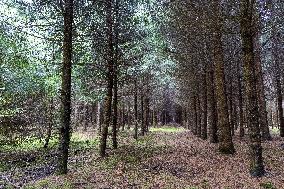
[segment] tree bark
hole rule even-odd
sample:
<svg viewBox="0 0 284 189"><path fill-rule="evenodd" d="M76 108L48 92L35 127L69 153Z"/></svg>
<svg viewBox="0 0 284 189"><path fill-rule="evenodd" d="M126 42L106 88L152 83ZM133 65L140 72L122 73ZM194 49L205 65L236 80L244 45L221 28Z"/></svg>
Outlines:
<svg viewBox="0 0 284 189"><path fill-rule="evenodd" d="M276 112L277 118L277 124L275 124L279 127L280 131L280 136L283 137L284 137L284 126L283 107L283 93L281 83L281 71L280 64L279 60L280 58L278 54L279 53L278 50L277 41L280 39L275 35L277 35L274 31L273 34L273 43L272 50L274 59L275 77L276 92L277 102L277 114Z"/></svg>
<svg viewBox="0 0 284 189"><path fill-rule="evenodd" d="M243 49L244 76L245 80L245 86L247 98L247 121L249 132L249 137L250 159L250 172L252 176L256 176L258 177L264 175L264 168L262 154L261 137L259 123L259 115L257 99L257 83L256 72L255 70L256 66L254 60L253 32L252 24L252 19L254 4L249 0L242 0L241 3L242 7L241 8L242 15L241 24L241 34Z"/></svg>
<svg viewBox="0 0 284 189"><path fill-rule="evenodd" d="M113 31L113 13L112 9L113 5L113 0L110 0L106 1L106 10L107 14L106 16L107 32L107 40L108 44L107 55L107 92L105 100L104 117L104 122L101 134L100 149L100 154L101 158L106 156L107 138L108 134L108 130L111 120L112 107L113 87L113 76L114 62L113 58L114 54Z"/></svg>
<svg viewBox="0 0 284 189"><path fill-rule="evenodd" d="M209 134L210 142L212 143L216 143L218 142L217 127L217 121L218 123L217 117L218 117L217 113L216 104L216 100L214 88L214 73L213 66L214 65L210 64L208 74L207 80L209 81L207 82L208 90L207 88L208 94L208 103L209 119L208 117L209 123Z"/></svg>
<svg viewBox="0 0 284 189"><path fill-rule="evenodd" d="M145 128L144 115L144 98L142 94L141 96L141 135L144 136L145 134L145 129L144 126Z"/></svg>
<svg viewBox="0 0 284 189"><path fill-rule="evenodd" d="M62 76L61 105L61 125L59 133L60 135L59 141L60 141L59 147L58 166L58 174L66 174L67 172L68 155L70 139L70 133L71 111L71 83L72 61L72 33L73 25L72 27L73 21L73 0L65 0L64 17L64 28L63 51L63 59Z"/></svg>
<svg viewBox="0 0 284 189"><path fill-rule="evenodd" d="M49 118L48 122L48 126L47 135L45 139L45 142L43 147L46 149L48 147L50 139L52 134L53 120L53 114L54 108L53 103L53 99L51 99L49 103L50 103L49 109L48 112L49 110L48 120Z"/></svg>
<svg viewBox="0 0 284 189"><path fill-rule="evenodd" d="M118 145L117 138L117 126L118 114L118 110L117 106L118 102L118 90L117 77L117 73L114 73L114 81L113 85L114 83L113 92L113 117L112 134L112 140L113 148L116 149ZM115 68L115 72L117 72L117 68Z"/></svg>
<svg viewBox="0 0 284 189"><path fill-rule="evenodd" d="M135 123L134 138L137 139L138 139L138 92L137 81L135 78L134 84L135 84L134 99L134 109Z"/></svg>
<svg viewBox="0 0 284 189"><path fill-rule="evenodd" d="M230 123L229 120L227 97L225 85L224 63L224 59L221 36L222 38L222 28L221 11L219 7L219 1L213 1L213 10L215 10L216 14L214 17L215 21L213 26L213 42L215 46L213 47L213 51L215 66L215 78L217 102L218 119L219 141L219 152L226 154L233 154L235 151L234 145L232 140Z"/></svg>
<svg viewBox="0 0 284 189"><path fill-rule="evenodd" d="M150 117L150 110L149 105L150 101L148 97L146 97L145 102L145 132L148 132L149 131Z"/></svg>
<svg viewBox="0 0 284 189"><path fill-rule="evenodd" d="M193 106L194 120L194 124L192 130L193 134L196 135L197 135L198 120L197 107L197 99L196 95L194 95L193 100Z"/></svg>
<svg viewBox="0 0 284 189"><path fill-rule="evenodd" d="M101 102L100 101L96 102L98 103L97 108L97 115L96 122L98 129L99 133L101 133Z"/></svg>
<svg viewBox="0 0 284 189"><path fill-rule="evenodd" d="M233 112L233 80L231 75L232 73L230 72L230 75L228 80L229 84L229 92L227 93L230 93L226 96L228 96L228 102L229 104L228 108L229 112L228 110L229 114L229 121L231 129L231 133L233 137L235 135L234 130L235 132L234 127ZM232 68L230 65L230 67L230 71Z"/></svg>
<svg viewBox="0 0 284 189"><path fill-rule="evenodd" d="M197 98L197 102L196 100L197 106L196 104L197 110L197 126L196 133L197 137L201 137L201 117L202 117L201 113L202 109L201 111L200 96L199 91L198 89Z"/></svg>
<svg viewBox="0 0 284 189"><path fill-rule="evenodd" d="M266 107L266 101L265 94L263 77L261 61L261 56L260 58L261 50L261 45L259 39L259 35L260 34L256 35L254 42L255 42L255 58L256 66L257 82L257 86L258 102L260 118L259 117L260 128L262 136L262 140L270 140L272 139L269 131L268 117L267 115L268 113Z"/></svg>
<svg viewBox="0 0 284 189"><path fill-rule="evenodd" d="M115 5L115 15L116 21L114 29L115 29L115 40L114 63L113 82L113 117L112 134L112 138L113 148L116 149L117 149L118 145L117 138L117 131L118 113L118 71L118 60L119 54L118 56L119 50L119 27L119 12L118 14L119 8L119 0L116 0Z"/></svg>
<svg viewBox="0 0 284 189"><path fill-rule="evenodd" d="M207 107L207 78L206 74L207 70L207 66L205 62L205 65L203 67L202 86L203 90L201 94L202 102L202 119L201 134L201 138L204 140L208 139L207 138L207 116L208 118L207 112L208 114Z"/></svg>
<svg viewBox="0 0 284 189"><path fill-rule="evenodd" d="M280 136L283 137L284 137L284 123L283 112L283 108L282 103L283 103L281 82L281 77L279 69L280 69L277 61L276 66L276 76L275 80L276 86L277 102L277 121L277 125L280 130Z"/></svg>
<svg viewBox="0 0 284 189"><path fill-rule="evenodd" d="M239 110L239 134L240 138L243 138L244 136L244 119L243 106L243 102L242 85L242 79L241 68L239 64L238 66L238 94Z"/></svg>

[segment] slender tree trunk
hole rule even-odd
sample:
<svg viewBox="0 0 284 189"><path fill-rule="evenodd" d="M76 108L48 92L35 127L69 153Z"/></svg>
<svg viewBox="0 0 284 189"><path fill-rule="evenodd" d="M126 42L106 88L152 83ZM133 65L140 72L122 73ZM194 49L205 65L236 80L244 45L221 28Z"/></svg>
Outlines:
<svg viewBox="0 0 284 189"><path fill-rule="evenodd" d="M232 95L233 91L233 80L231 75L229 78L229 93L228 97L229 107L229 120L231 129L231 133L233 137L235 135L234 131L234 127L233 112L233 93ZM230 69L232 69L231 66ZM232 74L231 72L230 74Z"/></svg>
<svg viewBox="0 0 284 189"><path fill-rule="evenodd" d="M201 137L201 110L202 112L200 102L200 95L198 91L197 96L197 106L196 104L197 110L197 129L196 131L197 137Z"/></svg>
<svg viewBox="0 0 284 189"><path fill-rule="evenodd" d="M50 102L49 113L48 128L47 132L47 136L45 140L44 148L47 148L49 144L50 139L52 134L53 120L53 113L54 109L53 104L53 99L51 99Z"/></svg>
<svg viewBox="0 0 284 189"><path fill-rule="evenodd" d="M97 103L97 112L96 121L97 127L99 131L100 134L101 132L101 118L100 120L101 116L101 104L99 100Z"/></svg>
<svg viewBox="0 0 284 189"><path fill-rule="evenodd" d="M202 86L203 90L201 95L202 101L202 120L201 137L204 140L208 139L207 138L207 112L208 114L207 107L207 78L206 74L207 70L207 67L206 62L203 69Z"/></svg>
<svg viewBox="0 0 284 189"><path fill-rule="evenodd" d="M232 124L235 132L238 128L237 123L237 112L236 108L237 110L236 99L234 99L233 104L233 115L232 115L233 117Z"/></svg>
<svg viewBox="0 0 284 189"><path fill-rule="evenodd" d="M280 128L280 136L283 137L284 137L284 122L283 113L283 109L282 102L283 104L282 91L280 74L279 72L281 71L277 71L275 80L276 86L277 102L277 113L278 111L277 118L277 127ZM278 70L280 69L278 65L276 69ZM276 63L277 65L279 64L277 63Z"/></svg>
<svg viewBox="0 0 284 189"><path fill-rule="evenodd" d="M145 131L144 126L145 128L144 115L144 98L142 94L141 96L141 135L144 136L145 135Z"/></svg>
<svg viewBox="0 0 284 189"><path fill-rule="evenodd" d="M113 0L108 0L110 1L106 1L106 7L107 15L106 19L107 27L107 39L108 43L107 56L107 92L105 100L104 118L104 122L101 134L100 149L100 156L105 158L106 154L107 140L108 133L108 129L111 121L112 107L113 86L113 75L114 63L113 59L114 53L113 32L113 13L112 9L113 5Z"/></svg>
<svg viewBox="0 0 284 189"><path fill-rule="evenodd" d="M135 85L134 100L134 112L135 116L134 114L135 118L135 129L134 138L137 139L138 139L138 92L137 81L135 78Z"/></svg>
<svg viewBox="0 0 284 189"><path fill-rule="evenodd" d="M148 97L146 97L145 102L145 132L148 132L149 130L150 116L150 112L149 103L150 101Z"/></svg>
<svg viewBox="0 0 284 189"><path fill-rule="evenodd" d="M119 0L116 0L115 3L115 15L116 21L114 29L115 29L115 42L114 47L115 45L114 56L114 63L113 82L113 116L112 135L112 139L113 147L115 150L118 146L117 137L117 131L118 113L118 71L118 60L119 54L118 56L119 51L118 47L119 41L119 21L120 23L119 15L118 10L119 12Z"/></svg>
<svg viewBox="0 0 284 189"><path fill-rule="evenodd" d="M59 141L60 141L59 147L58 166L58 174L66 174L67 172L68 153L70 140L70 133L71 111L71 87L72 53L72 32L73 26L72 28L73 18L73 0L65 0L64 17L64 28L63 51L63 59L62 76L61 105L61 125L59 133L60 135Z"/></svg>
<svg viewBox="0 0 284 189"><path fill-rule="evenodd" d="M242 78L240 65L238 65L238 94L239 110L239 134L240 138L243 138L244 136L244 123L243 106L243 102L242 85L242 81L241 77Z"/></svg>
<svg viewBox="0 0 284 189"><path fill-rule="evenodd" d="M217 113L216 104L216 100L214 88L214 75L213 66L211 63L210 65L207 78L208 80L207 84L208 88L208 101L209 119L209 134L210 142L212 143L216 143L218 142L217 129L217 121L218 123L217 117L218 117Z"/></svg>
<svg viewBox="0 0 284 189"><path fill-rule="evenodd" d="M121 120L122 126L122 131L124 131L125 127L125 104L123 101L122 106L121 118L122 122Z"/></svg>
<svg viewBox="0 0 284 189"><path fill-rule="evenodd" d="M261 50L258 34L255 40L255 49L256 47L255 56L256 67L257 81L257 86L258 100L259 112L260 116L259 120L260 124L260 128L262 136L262 140L270 140L272 139L269 131L268 119L267 114L268 114L266 108L266 103L264 87L263 78L262 67L261 63L260 50Z"/></svg>
<svg viewBox="0 0 284 189"><path fill-rule="evenodd" d="M114 79L113 96L113 117L112 134L112 140L113 148L116 149L118 145L117 138L117 126L118 110L117 106L118 102L118 90L117 77L117 73L115 73L114 75ZM115 72L117 71L116 69Z"/></svg>
<svg viewBox="0 0 284 189"><path fill-rule="evenodd" d="M217 104L218 117L219 143L219 152L226 154L233 154L235 151L234 145L232 140L228 109L227 98L225 87L224 60L221 36L222 36L222 30L221 11L219 7L219 1L213 1L213 8L217 14L214 16L215 20L214 26L212 26L214 30L213 35L213 42L215 46L213 47L213 51L215 66L215 77Z"/></svg>
<svg viewBox="0 0 284 189"><path fill-rule="evenodd" d="M85 104L84 102L83 107L83 121L84 119L83 123L83 127L84 131L87 131L89 121L88 118L89 120L88 113L88 104Z"/></svg>
<svg viewBox="0 0 284 189"><path fill-rule="evenodd" d="M281 83L281 71L279 59L277 42L278 41L275 33L273 33L273 48L272 50L273 52L275 72L275 83L276 87L277 105L277 114L276 112L277 118L277 127L280 128L280 136L283 137L284 137L284 126L283 107L283 93Z"/></svg>
<svg viewBox="0 0 284 189"><path fill-rule="evenodd" d="M130 130L131 126L131 116L130 107L130 103L128 100L127 107L127 120L128 130Z"/></svg>
<svg viewBox="0 0 284 189"><path fill-rule="evenodd" d="M241 34L243 49L244 74L247 99L247 120L249 132L249 136L250 144L249 143L250 151L250 172L252 176L261 176L265 173L264 168L262 154L261 137L259 123L259 116L257 100L257 81L255 68L256 68L254 60L253 32L252 25L252 19L254 4L249 0L241 0L242 5L241 10L242 14L241 27Z"/></svg>
<svg viewBox="0 0 284 189"><path fill-rule="evenodd" d="M270 114L269 115L270 121L270 125L273 130L274 125L273 120L273 111L274 110L270 109Z"/></svg>
<svg viewBox="0 0 284 189"><path fill-rule="evenodd" d="M192 131L194 135L197 135L198 119L197 108L197 99L196 95L194 95L193 100L193 107L194 119L194 123Z"/></svg>

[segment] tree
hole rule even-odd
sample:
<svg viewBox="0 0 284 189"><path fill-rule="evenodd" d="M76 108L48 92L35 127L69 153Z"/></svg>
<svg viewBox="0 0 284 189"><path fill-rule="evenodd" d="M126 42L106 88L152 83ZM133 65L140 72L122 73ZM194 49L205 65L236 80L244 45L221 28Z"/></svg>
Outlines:
<svg viewBox="0 0 284 189"><path fill-rule="evenodd" d="M250 144L249 142L250 153L250 172L252 176L261 176L265 173L263 163L262 154L261 137L259 123L259 113L257 103L257 82L256 67L254 59L255 56L254 51L254 43L253 39L254 35L253 20L253 12L255 4L249 0L241 0L241 17L242 15L240 26L241 24L241 34L243 50L243 62L244 72L245 86L247 98L247 119L249 131L249 136Z"/></svg>
<svg viewBox="0 0 284 189"><path fill-rule="evenodd" d="M113 88L113 80L114 58L113 60L114 54L113 31L113 0L109 0L105 2L106 4L106 25L107 47L106 57L107 63L107 89L106 87L107 93L105 99L105 107L104 118L104 122L101 135L100 148L100 154L102 157L106 156L107 138L108 134L108 130L111 120L112 108Z"/></svg>
<svg viewBox="0 0 284 189"><path fill-rule="evenodd" d="M217 125L218 122L217 117L216 101L215 92L214 87L215 89L214 82L214 72L212 63L210 64L209 64L207 80L208 80L207 84L208 90L207 88L208 94L208 102L209 120L209 134L210 142L212 143L216 143L218 142L218 138L217 131L218 130Z"/></svg>
<svg viewBox="0 0 284 189"><path fill-rule="evenodd" d="M222 38L222 26L221 13L219 5L220 1L214 1L212 5L215 13L214 20L216 22L212 22L213 34L213 41L214 45L213 49L215 68L215 79L216 89L218 118L219 140L219 152L226 154L233 154L235 151L234 146L232 140L231 132L231 128L229 120L228 108L226 92L225 87L224 62L222 43L221 36Z"/></svg>
<svg viewBox="0 0 284 189"><path fill-rule="evenodd" d="M60 140L59 150L58 165L58 174L66 174L67 172L68 153L70 140L70 136L71 106L71 82L72 60L72 39L73 17L73 0L66 0L63 14L64 18L64 29L63 52L63 56L62 79L61 101L62 99L61 115Z"/></svg>

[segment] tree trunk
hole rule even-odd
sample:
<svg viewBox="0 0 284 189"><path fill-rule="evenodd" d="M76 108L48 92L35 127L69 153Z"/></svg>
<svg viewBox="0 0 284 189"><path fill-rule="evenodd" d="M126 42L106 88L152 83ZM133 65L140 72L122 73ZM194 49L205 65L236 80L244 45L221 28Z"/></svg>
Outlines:
<svg viewBox="0 0 284 189"><path fill-rule="evenodd" d="M108 0L110 1L106 1L106 8L107 16L106 14L107 34L108 47L107 52L107 92L105 100L104 117L104 122L101 134L100 149L100 156L105 158L106 154L107 140L108 133L108 129L111 121L112 107L113 86L113 74L114 64L113 57L114 53L113 34L113 19L112 10L113 4L112 0Z"/></svg>
<svg viewBox="0 0 284 189"><path fill-rule="evenodd" d="M200 96L199 92L198 90L197 97L197 103L196 108L197 106L197 128L196 133L197 137L201 137L201 113L202 109L201 111Z"/></svg>
<svg viewBox="0 0 284 189"><path fill-rule="evenodd" d="M97 114L96 123L100 134L101 132L101 102L100 101L96 102L98 103L97 108Z"/></svg>
<svg viewBox="0 0 284 189"><path fill-rule="evenodd" d="M234 130L235 132L234 127L233 112L233 84L232 86L233 82L232 76L230 76L228 82L229 80L229 93L228 97L229 109L229 120L231 129L231 133L233 137L235 135ZM230 66L230 70L232 69ZM231 72L230 74L232 74Z"/></svg>
<svg viewBox="0 0 284 189"><path fill-rule="evenodd" d="M238 94L239 110L239 134L240 138L243 138L244 136L244 123L243 106L243 102L242 85L242 81L241 77L242 78L241 72L240 68L241 69L240 65L238 65Z"/></svg>
<svg viewBox="0 0 284 189"><path fill-rule="evenodd" d="M115 41L114 62L113 81L113 117L112 134L112 138L113 148L116 149L117 149L118 145L117 138L117 131L118 113L118 106L117 108L118 102L118 68L119 46L118 48L119 40L119 21L120 23L119 16L119 12L118 14L119 8L119 0L116 0L115 5L115 15L116 21L114 29L115 29Z"/></svg>
<svg viewBox="0 0 284 189"><path fill-rule="evenodd" d="M250 145L249 143L250 151L250 172L252 176L261 176L265 173L263 163L262 154L261 137L259 123L259 116L257 98L257 81L255 68L256 68L254 60L253 34L252 27L252 20L253 10L254 4L249 0L241 0L242 5L241 10L242 11L241 30L241 34L243 49L244 76L245 80L245 84L247 99L247 121L249 132L249 137Z"/></svg>
<svg viewBox="0 0 284 189"><path fill-rule="evenodd" d="M282 91L280 74L279 68L280 70L279 66L276 66L276 76L275 80L276 84L277 103L277 108L278 112L277 117L278 118L277 125L279 129L280 127L280 136L283 137L284 137L284 122L283 113L283 109L282 102L283 104ZM277 65L279 64L277 63L276 63Z"/></svg>
<svg viewBox="0 0 284 189"><path fill-rule="evenodd" d="M145 135L145 131L144 126L145 128L144 117L144 98L142 94L141 96L141 135L144 136Z"/></svg>
<svg viewBox="0 0 284 189"><path fill-rule="evenodd" d="M116 69L118 68L115 68L114 78L113 82L114 80L113 95L113 117L112 134L112 140L113 148L116 149L118 145L117 138L117 125L118 111L117 107L118 101L118 92L117 75L117 71Z"/></svg>
<svg viewBox="0 0 284 189"><path fill-rule="evenodd" d="M122 106L121 117L122 131L124 131L125 127L125 104L123 101Z"/></svg>
<svg viewBox="0 0 284 189"><path fill-rule="evenodd" d="M224 59L221 36L222 34L221 11L219 6L219 1L214 1L213 4L214 5L213 9L215 10L216 14L214 17L215 21L214 25L212 26L214 30L213 35L213 42L215 46L213 47L213 51L215 66L215 77L217 104L218 119L219 141L219 152L226 154L233 154L235 151L234 145L232 140L230 124L229 119L227 99L226 91L225 86Z"/></svg>
<svg viewBox="0 0 284 189"><path fill-rule="evenodd" d="M256 63L257 81L257 95L259 111L259 121L261 133L262 140L270 140L272 139L269 131L268 119L267 117L266 102L265 97L263 80L261 63L260 59L259 50L257 50L256 53Z"/></svg>
<svg viewBox="0 0 284 189"><path fill-rule="evenodd" d="M49 110L47 111L49 111L49 115L48 126L47 134L44 145L43 147L46 148L48 147L50 139L52 134L53 120L53 114L54 108L53 103L53 99L51 99L50 102Z"/></svg>
<svg viewBox="0 0 284 189"><path fill-rule="evenodd" d="M268 114L266 108L266 103L264 87L263 78L262 68L261 61L260 52L261 49L260 45L259 38L258 36L255 40L255 45L256 49L255 53L256 70L257 78L257 88L259 113L259 118L260 128L262 136L262 140L270 140L272 139L269 131L268 119L267 114Z"/></svg>
<svg viewBox="0 0 284 189"><path fill-rule="evenodd" d="M149 130L150 116L150 112L149 103L150 101L148 97L146 97L145 102L145 132L148 132Z"/></svg>
<svg viewBox="0 0 284 189"><path fill-rule="evenodd" d="M279 112L275 115L277 115L277 124L276 124L280 129L280 136L283 137L284 137L284 126L283 107L283 93L281 83L281 72L280 63L279 59L280 59L278 52L279 53L277 44L276 44L279 39L276 35L274 31L273 33L273 48L272 48L274 60L275 76L276 93L277 99L277 112Z"/></svg>
<svg viewBox="0 0 284 189"><path fill-rule="evenodd" d="M217 129L217 121L218 123L217 117L218 117L217 113L216 104L216 100L214 88L214 73L213 66L214 65L210 64L207 80L208 80L207 84L208 88L208 101L209 119L209 134L210 142L212 143L216 143L218 142Z"/></svg>
<svg viewBox="0 0 284 189"><path fill-rule="evenodd" d="M197 135L198 119L197 108L197 98L195 94L193 97L193 102L192 100L193 106L193 111L194 119L193 117L194 121L193 127L192 129L192 133L195 135Z"/></svg>
<svg viewBox="0 0 284 189"><path fill-rule="evenodd" d="M63 59L62 76L61 105L61 125L59 133L60 135L59 141L60 141L59 147L58 166L58 174L66 174L67 172L68 153L70 140L70 133L71 111L71 84L72 62L72 39L73 7L73 0L65 0L64 17L64 28L63 51Z"/></svg>
<svg viewBox="0 0 284 189"><path fill-rule="evenodd" d="M206 62L203 69L202 84L202 86L203 90L201 94L202 102L202 119L201 134L201 138L204 140L208 139L207 138L207 86L207 76L206 78L207 67Z"/></svg>
<svg viewBox="0 0 284 189"><path fill-rule="evenodd" d="M137 80L135 78L135 85L134 100L134 109L135 123L134 138L137 139L138 139L138 91L137 84Z"/></svg>
<svg viewBox="0 0 284 189"><path fill-rule="evenodd" d="M130 130L131 126L131 116L130 107L130 103L128 100L127 107L127 122L128 130Z"/></svg>

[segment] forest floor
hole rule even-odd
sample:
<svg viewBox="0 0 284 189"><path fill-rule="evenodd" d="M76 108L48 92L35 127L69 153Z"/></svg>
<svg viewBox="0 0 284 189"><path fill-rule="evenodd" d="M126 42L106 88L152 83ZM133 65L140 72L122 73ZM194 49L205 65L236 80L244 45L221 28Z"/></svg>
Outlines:
<svg viewBox="0 0 284 189"><path fill-rule="evenodd" d="M216 144L211 144L194 136L188 130L166 127L156 129L155 127L146 137L140 137L138 141L135 141L128 132L121 132L119 137L120 147L116 150L108 150L108 157L103 159L98 157L97 144L97 138L93 138L86 134L82 134L81 138L89 139L84 144L73 146L70 159L69 166L70 172L65 176L54 176L54 168L55 162L49 158L57 156L51 148L49 152L36 152L42 153L38 162L45 162L45 164L33 169L32 166L26 166L13 170L0 171L0 189L1 187L1 179L5 179L10 182L10 187L20 187L22 182L26 185L22 188L62 188L66 189L81 188L99 189L130 188L154 188L158 189L162 188L169 189L173 188L190 189L237 189L244 188L251 189L255 188L264 189L284 189L284 173L283 169L284 159L284 151L283 146L284 140L278 137L274 137L273 141L263 143L264 158L267 174L261 178L252 178L248 172L248 149L246 140L240 141L236 136L234 140L237 153L234 155L222 155L218 153ZM19 180L15 179L17 171ZM26 180L22 180L24 175Z"/></svg>

